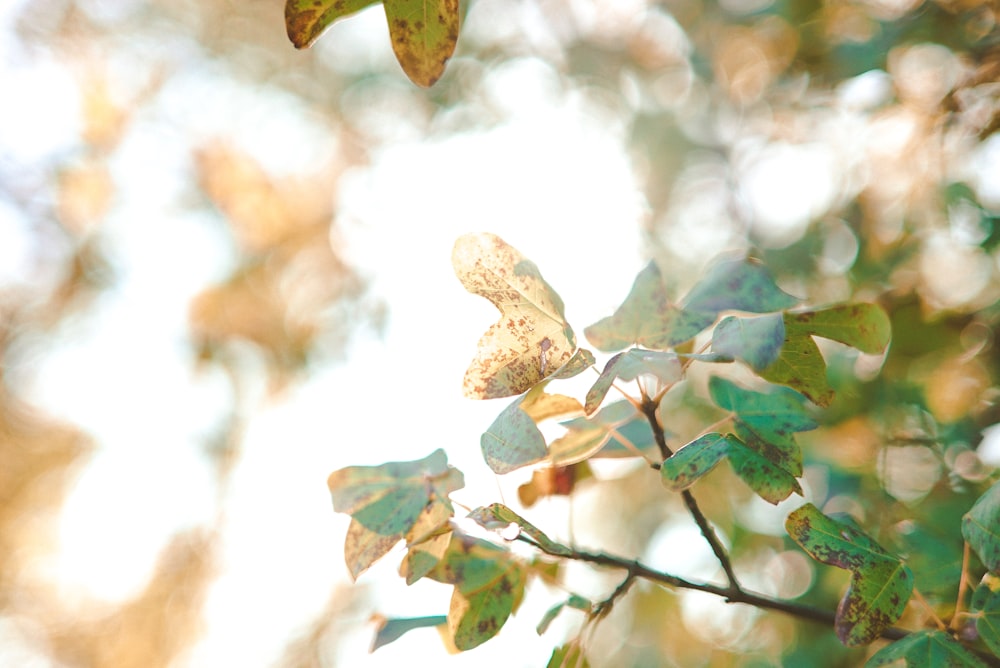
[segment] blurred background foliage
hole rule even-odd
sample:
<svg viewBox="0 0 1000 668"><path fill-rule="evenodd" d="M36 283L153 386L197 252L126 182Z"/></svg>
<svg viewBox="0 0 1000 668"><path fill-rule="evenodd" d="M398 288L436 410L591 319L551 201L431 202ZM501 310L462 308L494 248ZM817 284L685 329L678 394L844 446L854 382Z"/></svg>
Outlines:
<svg viewBox="0 0 1000 668"><path fill-rule="evenodd" d="M309 51L295 52L284 35L281 0L36 0L7 4L3 50L8 69L0 143L0 212L8 237L0 256L0 628L11 643L6 665L181 666L199 635L206 590L218 573L217 546L225 515L171 538L143 589L116 605L65 600L49 588L37 564L52 547L66 492L100 445L85 428L30 404L35 364L79 333L131 271L130 246L145 233L157 244L174 234L172 217L192 216L201 230L166 246L183 298L158 304L156 291L137 297L152 309L181 309L186 323L175 335L192 374L221 370L231 391L205 446L221 494L227 485L258 396L283 392L325 365L341 362L351 337L377 335L392 305L381 303L339 241L337 186L344 176L402 140L449 138L505 122L515 98L570 99L622 134L647 207L641 254L658 259L679 294L718 251L739 249L763 257L786 289L817 304L848 300L877 300L892 316L894 340L886 358L861 355L834 344L823 347L839 397L806 442L807 486L824 509L851 511L883 542L910 559L921 593L944 616L953 604L963 548L958 522L1000 463L1000 354L994 337L1000 312L1000 37L996 2L952 0L475 0L462 5L464 27L445 76L428 92L410 85L394 63L378 7L336 25ZM858 665L866 651L841 648L831 632L780 616L637 586L587 643L594 665L685 666ZM698 494L705 511L728 537L747 584L761 591L835 607L847 574L812 566L780 532L780 517L719 471L712 490ZM577 539L654 559L678 507L642 469L597 485L581 482L573 510ZM358 613L355 591L337 589L314 624L289 641L282 666L333 666L341 617ZM704 391L698 376L666 399L667 424L679 444L707 423L691 399ZM209 239L219 257L209 272L186 269L190 240ZM64 88L41 96L32 81L40 72ZM137 212L151 219L141 231L127 230ZM433 216L413 210L414 225L434 225ZM506 661L537 665L542 657L516 657ZM924 623L917 605L909 624Z"/></svg>

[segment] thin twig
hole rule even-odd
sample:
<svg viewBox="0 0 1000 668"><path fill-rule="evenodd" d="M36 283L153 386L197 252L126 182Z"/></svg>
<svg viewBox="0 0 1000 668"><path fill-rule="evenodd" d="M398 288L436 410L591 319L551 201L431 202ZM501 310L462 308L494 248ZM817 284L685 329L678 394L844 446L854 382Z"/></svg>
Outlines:
<svg viewBox="0 0 1000 668"><path fill-rule="evenodd" d="M732 592L739 592L741 588L727 551L719 539L710 523L700 509L695 499L689 490L684 490L681 494L685 504L722 567L726 575ZM673 454L666 442L664 431L657 416L658 404L647 399L642 402L641 408L649 423L658 446L665 459L669 458Z"/></svg>
<svg viewBox="0 0 1000 668"><path fill-rule="evenodd" d="M969 582L968 575L968 568L970 556L970 546L968 542L964 541L962 566L961 568L960 579L956 603L954 612L948 626L949 630L953 631L957 630L957 621L962 614L963 603Z"/></svg>

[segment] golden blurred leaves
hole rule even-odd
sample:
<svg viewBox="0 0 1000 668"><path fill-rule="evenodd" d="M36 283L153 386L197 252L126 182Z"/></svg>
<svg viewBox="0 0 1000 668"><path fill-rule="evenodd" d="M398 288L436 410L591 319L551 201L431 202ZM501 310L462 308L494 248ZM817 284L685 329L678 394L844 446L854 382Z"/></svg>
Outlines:
<svg viewBox="0 0 1000 668"><path fill-rule="evenodd" d="M254 344L267 356L275 380L281 381L286 374L302 367L313 348L323 336L334 334L343 338L352 326L366 321L366 314L352 311L349 305L359 301L365 284L334 247L330 235L334 188L338 174L334 169L304 176L273 177L249 155L222 142L206 144L196 155L196 165L201 188L225 218L241 252L241 262L226 280L201 292L190 306L190 325L204 355L211 357L228 344L240 340ZM334 312L338 317L350 312L353 323L333 317Z"/></svg>

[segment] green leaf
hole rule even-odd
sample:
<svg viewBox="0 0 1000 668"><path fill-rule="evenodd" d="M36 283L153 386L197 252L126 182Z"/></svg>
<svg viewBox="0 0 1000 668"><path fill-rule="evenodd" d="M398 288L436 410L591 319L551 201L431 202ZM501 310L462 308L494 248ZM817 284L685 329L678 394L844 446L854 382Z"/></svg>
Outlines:
<svg viewBox="0 0 1000 668"><path fill-rule="evenodd" d="M409 547L406 555L400 565L399 572L409 586L429 573L442 559L450 543L452 532L446 531Z"/></svg>
<svg viewBox="0 0 1000 668"><path fill-rule="evenodd" d="M661 465L661 479L670 490L678 491L688 488L698 479L713 469L723 457L728 455L734 471L759 495L770 503L776 504L788 497L793 492L801 493L801 488L793 475L749 447L735 436L710 433L699 438L681 448Z"/></svg>
<svg viewBox="0 0 1000 668"><path fill-rule="evenodd" d="M737 310L758 313L766 313L786 309L796 304L801 300L782 291L774 282L766 268L756 260L747 259L723 260L714 264L705 276L691 290L682 304L684 311L707 313L713 316L725 310Z"/></svg>
<svg viewBox="0 0 1000 668"><path fill-rule="evenodd" d="M713 330L712 351L743 360L756 371L761 371L777 360L785 338L784 322L781 314L769 314L757 317L738 317L730 316L722 320Z"/></svg>
<svg viewBox="0 0 1000 668"><path fill-rule="evenodd" d="M369 652L372 652L399 639L403 635L412 630L421 628L441 626L447 623L447 616L428 616L416 618L377 618L376 634Z"/></svg>
<svg viewBox="0 0 1000 668"><path fill-rule="evenodd" d="M971 608L976 614L976 628L980 637L995 655L1000 657L1000 576L989 573L986 573L973 595L971 602Z"/></svg>
<svg viewBox="0 0 1000 668"><path fill-rule="evenodd" d="M320 35L336 20L357 12L375 3L380 0L287 0L285 6L285 20L287 35L295 47L301 49L311 46Z"/></svg>
<svg viewBox="0 0 1000 668"><path fill-rule="evenodd" d="M890 342L891 334L891 326L888 316L880 306L870 303L841 304L840 305L820 310L787 314L787 326L791 328L845 344L869 354L878 354L883 352Z"/></svg>
<svg viewBox="0 0 1000 668"><path fill-rule="evenodd" d="M409 544L425 540L446 525L454 512L447 495L464 486L462 473L448 465L445 453L439 449L424 459L406 462L392 462L377 466L356 466L338 470L330 475L328 482L335 510L353 516L345 544L345 558L352 577L356 578L404 537Z"/></svg>
<svg viewBox="0 0 1000 668"><path fill-rule="evenodd" d="M497 474L505 474L523 466L537 462L545 458L548 454L544 437L529 414L521 408L522 397L517 397L497 418L481 437L481 447L486 464Z"/></svg>
<svg viewBox="0 0 1000 668"><path fill-rule="evenodd" d="M589 613L592 609L592 603L587 599L577 595L573 594L565 601L559 603L549 609L536 627L537 632L540 636L545 633L551 623L561 612L564 608L568 607Z"/></svg>
<svg viewBox="0 0 1000 668"><path fill-rule="evenodd" d="M527 536L543 550L552 554L562 556L573 556L573 551L547 537L543 532L506 506L499 503L495 503L488 506L476 508L467 516L484 528L490 530L503 529L512 524L516 525L521 533Z"/></svg>
<svg viewBox="0 0 1000 668"><path fill-rule="evenodd" d="M448 615L448 627L457 648L464 651L475 647L495 636L522 599L526 579L524 567L510 556L509 552L487 542L467 536L455 535L444 558L427 576L437 581L455 585Z"/></svg>
<svg viewBox="0 0 1000 668"><path fill-rule="evenodd" d="M787 498L793 493L802 494L802 490L795 476L763 455L747 447L742 442L737 441L735 446L730 448L729 455L730 463L737 474L753 491L766 501L775 505Z"/></svg>
<svg viewBox="0 0 1000 668"><path fill-rule="evenodd" d="M965 539L990 571L1000 574L1000 480L991 486L976 502L967 514L963 515L962 526L962 533Z"/></svg>
<svg viewBox="0 0 1000 668"><path fill-rule="evenodd" d="M535 264L525 258L515 249L497 236L485 233L463 235L456 241L452 255L453 266L457 276L468 291L486 298L500 310L502 316L479 340L477 355L465 373L463 388L465 395L475 399L499 398L521 394L551 375L560 371L572 358L576 349L574 335L564 316L564 305L558 295L544 280Z"/></svg>
<svg viewBox="0 0 1000 668"><path fill-rule="evenodd" d="M889 664L902 660L908 668L985 668L985 664L949 635L941 631L932 631L926 630L912 633L880 650L866 662L865 668L872 668Z"/></svg>
<svg viewBox="0 0 1000 668"><path fill-rule="evenodd" d="M796 478L802 474L801 450L794 440L794 433L814 429L817 425L806 411L800 394L786 388L772 387L766 392L748 390L720 377L712 377L709 382L709 390L712 398L718 406L735 414L736 432L749 448L776 464Z"/></svg>
<svg viewBox="0 0 1000 668"><path fill-rule="evenodd" d="M789 514L786 520L786 529L793 540L815 559L823 563L852 571L851 582L836 612L835 629L840 640L848 647L869 644L902 615L913 589L913 575L904 563L882 548L852 522L838 521L824 515L810 503Z"/></svg>
<svg viewBox="0 0 1000 668"><path fill-rule="evenodd" d="M583 653L582 649L577 641L573 641L554 649L548 662L545 668L588 668L589 664Z"/></svg>
<svg viewBox="0 0 1000 668"><path fill-rule="evenodd" d="M644 374L652 375L665 384L676 382L682 375L682 368L678 357L671 353L634 348L611 357L598 379L587 393L584 409L588 416L598 409L616 379L631 381Z"/></svg>
<svg viewBox="0 0 1000 668"><path fill-rule="evenodd" d="M834 392L828 382L826 374L826 363L817 345L808 332L789 326L789 314L785 314L785 339L777 360L768 367L758 372L760 377L773 383L789 386L801 393L818 406L827 407L833 402Z"/></svg>
<svg viewBox="0 0 1000 668"><path fill-rule="evenodd" d="M717 433L708 433L685 445L679 449L662 463L660 471L663 484L674 492L686 489L711 470L728 454L732 437Z"/></svg>
<svg viewBox="0 0 1000 668"><path fill-rule="evenodd" d="M384 4L393 50L403 70L414 83L424 87L432 86L443 73L447 62L454 52L459 32L459 0L384 0Z"/></svg>
<svg viewBox="0 0 1000 668"><path fill-rule="evenodd" d="M788 386L800 392L819 406L829 406L835 396L827 380L825 362L812 336L818 336L837 341L871 354L883 352L891 337L891 327L888 317L882 308L874 304L860 303L841 305L821 310L784 314L785 340L777 360L765 369L756 369L761 377L772 382Z"/></svg>
<svg viewBox="0 0 1000 668"><path fill-rule="evenodd" d="M666 349L691 339L715 320L715 314L689 313L682 311L671 304L664 285L661 273L655 262L650 262L637 276L628 295L612 316L607 317L585 329L585 335L589 342L602 352L616 352L634 344L653 349Z"/></svg>

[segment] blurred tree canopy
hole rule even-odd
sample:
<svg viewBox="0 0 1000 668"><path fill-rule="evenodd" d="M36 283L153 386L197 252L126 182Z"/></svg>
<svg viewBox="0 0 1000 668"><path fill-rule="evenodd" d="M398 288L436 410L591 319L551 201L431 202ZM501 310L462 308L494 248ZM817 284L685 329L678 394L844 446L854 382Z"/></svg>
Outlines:
<svg viewBox="0 0 1000 668"><path fill-rule="evenodd" d="M849 511L928 578L916 585L940 615L952 608L963 555L959 521L1000 465L1000 354L995 335L1000 314L1000 40L997 3L976 1L850 0L593 1L563 0L462 2L459 42L443 76L427 90L410 85L394 59L379 6L334 25L310 50L296 51L285 36L282 1L35 0L3 8L6 101L0 124L0 370L0 621L60 666L179 666L197 634L223 523L176 535L135 599L79 620L74 610L46 589L36 563L51 547L65 492L98 444L79 426L41 412L28 401L37 363L85 329L133 267L129 252L143 235L157 243L184 234L171 280L182 287L184 320L181 338L190 370L220 370L231 384L230 402L205 450L226 488L257 393L278 393L343 356L350 337L379 331L386 310L339 244L337 188L341 178L404 139L449 137L501 124L519 94L570 101L620 132L645 197L644 254L664 268L665 280L682 292L721 250L738 250L762 257L785 289L818 304L852 300L877 301L891 317L893 341L885 360L833 345L823 349L837 398L804 441L807 478L825 507ZM592 637L588 653L593 665L858 665L866 650L842 648L827 630L774 615L738 612L715 622L663 589L634 588ZM844 585L843 574L820 571L790 556L786 538L762 535L744 489L704 500L705 510L756 570L805 585L795 593L833 610ZM642 553L670 516L659 489L637 473L609 482L599 499L580 504L593 540ZM331 591L335 601L286 654L288 665L330 665L347 594ZM689 433L700 420L678 401L672 432ZM198 263L199 240L215 248L211 270ZM184 215L197 231L171 225Z"/></svg>

